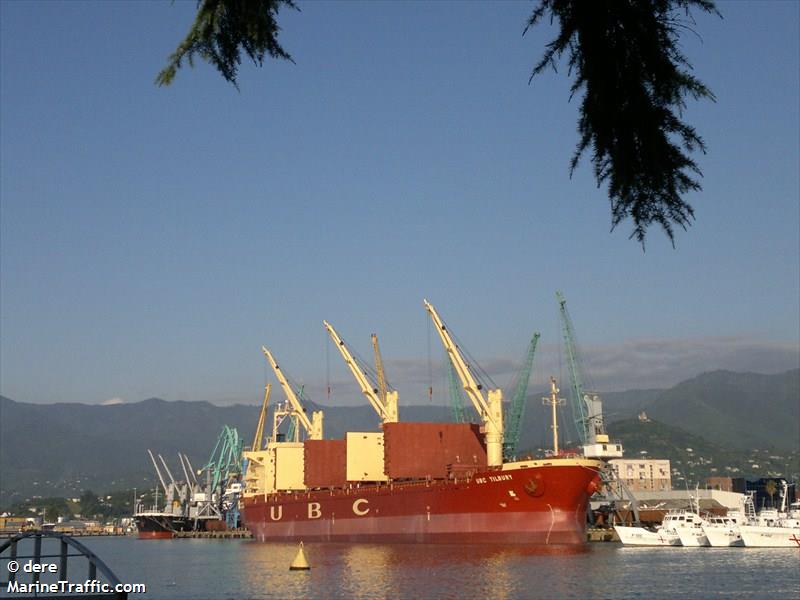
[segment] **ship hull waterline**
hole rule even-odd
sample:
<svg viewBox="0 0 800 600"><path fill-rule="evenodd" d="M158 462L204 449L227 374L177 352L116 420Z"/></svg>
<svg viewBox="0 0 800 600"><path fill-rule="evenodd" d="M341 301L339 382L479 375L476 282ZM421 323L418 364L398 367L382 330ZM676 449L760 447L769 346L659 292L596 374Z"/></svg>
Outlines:
<svg viewBox="0 0 800 600"><path fill-rule="evenodd" d="M185 517L177 517L172 515L152 512L153 513L139 513L134 516L134 520L137 526L138 534L138 539L150 540L173 539L178 532L191 531L204 531L210 527L209 523L214 522L220 522L217 518L209 519L193 519Z"/></svg>
<svg viewBox="0 0 800 600"><path fill-rule="evenodd" d="M333 489L245 497L243 501L244 521L256 540L264 542L294 542L444 543L581 544L586 543L586 517L589 498L598 487L600 462L586 459L555 459L551 461L533 461L505 464L502 469L490 470L457 481L426 481L355 486Z"/></svg>

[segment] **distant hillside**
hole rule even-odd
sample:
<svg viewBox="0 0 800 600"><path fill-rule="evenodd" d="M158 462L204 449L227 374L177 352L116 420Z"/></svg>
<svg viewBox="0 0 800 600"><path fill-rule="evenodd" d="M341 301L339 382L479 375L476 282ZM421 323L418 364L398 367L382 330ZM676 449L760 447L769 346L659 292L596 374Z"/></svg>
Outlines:
<svg viewBox="0 0 800 600"><path fill-rule="evenodd" d="M97 490L152 485L153 471L145 449L150 448L163 454L167 460L174 460L178 449L187 452L196 468L205 463L223 423L228 423L251 435L258 411L255 407L237 406L223 409L204 402L167 402L153 398L137 403L106 406L61 403L49 405L16 403L6 398L0 398L0 491L4 498L14 490L24 495L34 494L47 495L56 492L76 495L82 487Z"/></svg>
<svg viewBox="0 0 800 600"><path fill-rule="evenodd" d="M682 478L689 482L701 482L708 476L724 476L753 478L765 476L780 476L797 477L800 472L800 451L737 450L719 445L679 428L670 426L654 420L643 421L633 418L609 424L609 430L613 432L613 438L622 442L626 458L657 458L670 460L673 473L673 487L680 487Z"/></svg>
<svg viewBox="0 0 800 600"><path fill-rule="evenodd" d="M178 476L177 451L187 454L196 470L207 462L222 426L226 424L237 428L248 446L252 441L260 407L243 405L221 407L205 402L168 402L158 399L149 399L141 402L106 406L62 403L48 405L19 403L0 396L0 502L6 503L11 494L48 496L52 494L78 496L81 489L101 491L153 486L155 475L147 453L148 448L162 455L173 467L173 475ZM366 405L358 407L325 407L325 437L341 437L346 430L377 430L379 422L372 408ZM448 420L448 408L439 406L404 407L402 414L407 420L436 421ZM312 404L307 407L309 411L320 408Z"/></svg>
<svg viewBox="0 0 800 600"><path fill-rule="evenodd" d="M78 495L81 489L100 491L152 486L155 478L146 451L149 447L174 465L177 451L186 452L196 469L207 461L223 423L236 427L249 445L258 419L259 407L240 405L222 407L203 402L167 402L157 399L108 406L76 404L24 404L0 396L0 502L5 502L11 494L32 495ZM644 409L651 418L684 431L668 430L662 435L625 441L626 431L616 431L621 425L613 422L608 428L613 437L622 437L630 453L642 450L668 457L667 447L701 447L700 441L679 437L691 434L702 438L720 456L718 448L797 450L800 443L800 369L779 375L719 372L704 374L668 390L646 390L604 395L607 423L634 416ZM357 407L325 407L325 437L338 438L347 430L377 430L378 418L367 403ZM519 448L550 447L550 411L540 401L544 391L529 394ZM450 421L450 408L427 404L423 406L400 406L401 419L412 421ZM560 415L564 445L574 445L577 438L568 407Z"/></svg>
<svg viewBox="0 0 800 600"><path fill-rule="evenodd" d="M800 445L800 368L780 374L771 375L717 371L700 375L661 392L642 405L648 416L664 423L678 427L715 443L745 450L755 448L797 449Z"/></svg>
<svg viewBox="0 0 800 600"><path fill-rule="evenodd" d="M667 390L659 389L647 389L643 390L631 390L620 392L611 392L602 394L604 416L607 422L618 421L638 415L643 410L645 410L663 394Z"/></svg>

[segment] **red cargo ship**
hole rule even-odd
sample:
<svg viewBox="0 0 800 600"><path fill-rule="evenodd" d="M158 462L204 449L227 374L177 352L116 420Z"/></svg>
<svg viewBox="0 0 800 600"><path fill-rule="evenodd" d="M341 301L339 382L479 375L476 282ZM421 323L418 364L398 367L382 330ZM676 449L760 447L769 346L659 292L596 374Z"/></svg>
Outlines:
<svg viewBox="0 0 800 600"><path fill-rule="evenodd" d="M504 464L502 468L480 471L462 479L395 482L367 485L349 484L343 487L303 492L269 494L244 498L244 522L258 541L418 542L568 544L585 543L587 502L598 486L601 462L595 460L559 458Z"/></svg>
<svg viewBox="0 0 800 600"><path fill-rule="evenodd" d="M342 440L324 440L322 433L323 414L316 410L310 420L271 352L262 347L287 397L287 404L278 406L273 413L273 434L261 450L270 387L266 392L252 451L243 453L248 462L242 504L243 521L258 541L403 542L557 544L584 544L589 497L599 488L601 461L578 457L567 457L559 453L556 412L558 390L552 377L550 403L553 407L554 458L509 462L503 459L504 430L502 392L498 389L483 390L433 307L425 303L448 353L453 367L482 421L482 424L398 422L397 393L387 388L376 339L373 335L378 381L374 386L362 366L330 324L323 322L364 394L381 419L381 432L348 432ZM278 425L288 416L305 429L309 439L300 443L296 429L293 443L278 434Z"/></svg>

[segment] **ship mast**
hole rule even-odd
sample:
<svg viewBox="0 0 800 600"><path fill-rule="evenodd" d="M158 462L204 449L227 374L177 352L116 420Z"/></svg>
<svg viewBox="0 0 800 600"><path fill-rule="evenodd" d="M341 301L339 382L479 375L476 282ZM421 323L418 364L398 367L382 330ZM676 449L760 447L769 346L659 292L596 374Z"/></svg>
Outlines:
<svg viewBox="0 0 800 600"><path fill-rule="evenodd" d="M565 404L565 399L558 397L559 390L556 384L556 379L552 377L550 378L551 386L551 392L550 396L543 397L543 404L552 406L552 425L551 425L553 432L553 450L554 456L558 456L559 452L558 439L557 406Z"/></svg>

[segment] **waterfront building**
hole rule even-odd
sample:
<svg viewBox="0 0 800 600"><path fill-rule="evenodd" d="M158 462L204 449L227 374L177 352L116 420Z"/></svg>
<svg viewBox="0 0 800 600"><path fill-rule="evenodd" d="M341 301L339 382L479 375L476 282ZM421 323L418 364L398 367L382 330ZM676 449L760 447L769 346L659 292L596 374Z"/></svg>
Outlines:
<svg viewBox="0 0 800 600"><path fill-rule="evenodd" d="M665 459L611 459L609 463L617 479L622 480L631 491L667 491L672 489L670 461Z"/></svg>

